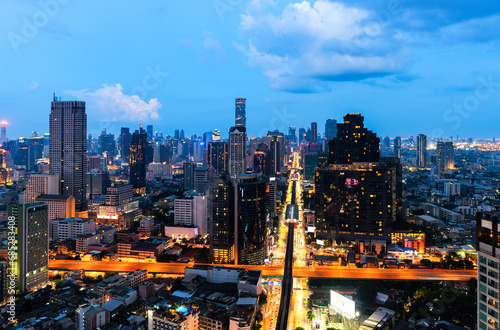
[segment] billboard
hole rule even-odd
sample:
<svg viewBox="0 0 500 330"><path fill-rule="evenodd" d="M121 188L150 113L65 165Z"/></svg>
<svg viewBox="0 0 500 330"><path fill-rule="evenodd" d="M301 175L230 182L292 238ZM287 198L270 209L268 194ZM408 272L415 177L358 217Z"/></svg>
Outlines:
<svg viewBox="0 0 500 330"><path fill-rule="evenodd" d="M346 297L332 290L331 291L331 297L330 304L337 310L342 313L347 317L351 318L355 318L355 303L353 300Z"/></svg>
<svg viewBox="0 0 500 330"><path fill-rule="evenodd" d="M316 229L316 227L314 226L308 226L307 229L308 233L314 233Z"/></svg>

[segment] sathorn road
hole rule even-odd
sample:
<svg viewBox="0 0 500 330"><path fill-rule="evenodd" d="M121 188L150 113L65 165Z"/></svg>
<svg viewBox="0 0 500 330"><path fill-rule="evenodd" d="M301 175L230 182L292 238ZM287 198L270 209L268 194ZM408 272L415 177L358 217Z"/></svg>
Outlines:
<svg viewBox="0 0 500 330"><path fill-rule="evenodd" d="M337 267L323 266L312 266L308 267L293 267L293 277L303 278L308 277L331 278L360 279L412 280L443 281L464 281L468 280L472 277L477 277L477 271L471 270L418 269L394 269L358 268ZM90 271L130 272L139 269L146 269L151 273L178 274L183 274L186 266L192 267L194 263L152 263L130 262L105 262L69 260L50 260L49 267L52 270L67 270L82 269ZM277 266L221 265L228 267L262 270L262 276L283 276L283 267Z"/></svg>

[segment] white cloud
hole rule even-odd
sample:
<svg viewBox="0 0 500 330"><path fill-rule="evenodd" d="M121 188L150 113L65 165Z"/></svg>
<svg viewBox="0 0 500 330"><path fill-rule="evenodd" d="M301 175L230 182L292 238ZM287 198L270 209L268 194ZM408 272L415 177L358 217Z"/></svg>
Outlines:
<svg viewBox="0 0 500 330"><path fill-rule="evenodd" d="M392 30L389 38L385 22L378 23L376 14L367 10L347 6L342 3L324 0L304 1L287 5L280 14L276 15L262 10L260 1L254 0L247 8L247 13L241 16L240 30L243 36L248 38L248 46L234 44L246 57L249 65L260 68L265 76L269 78L271 87L282 90L310 92L324 89L328 81L359 80L387 75L401 71L408 59L408 53L399 46Z"/></svg>
<svg viewBox="0 0 500 330"><path fill-rule="evenodd" d="M162 106L158 99L153 98L148 101L143 100L137 95L127 95L123 93L123 88L119 83L112 85L103 84L103 87L94 91L87 89L76 91L65 91L65 93L76 97L83 101L87 101L87 113L93 116L92 120L103 121L110 121L133 122L142 121L159 120L160 118L158 111Z"/></svg>
<svg viewBox="0 0 500 330"><path fill-rule="evenodd" d="M32 83L28 85L28 90L33 91L31 90L36 90L39 86L40 85L36 82L32 82Z"/></svg>

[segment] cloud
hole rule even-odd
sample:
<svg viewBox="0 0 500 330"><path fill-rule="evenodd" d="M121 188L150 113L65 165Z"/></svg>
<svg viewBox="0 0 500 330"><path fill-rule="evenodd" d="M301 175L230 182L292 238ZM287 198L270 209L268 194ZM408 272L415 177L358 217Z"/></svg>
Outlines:
<svg viewBox="0 0 500 330"><path fill-rule="evenodd" d="M383 25L372 20L373 13L367 10L348 7L342 3L323 0L313 2L305 1L287 5L280 15L264 14L251 8L242 17L240 28L243 34L248 37L248 46L235 44L236 48L244 54L249 65L260 68L269 81L271 88L293 92L314 92L330 90L328 82L337 81L354 81L390 75L402 71L409 58L409 51L397 45L396 36L388 36Z"/></svg>
<svg viewBox="0 0 500 330"><path fill-rule="evenodd" d="M244 42L234 43L235 47L242 53L248 65L260 69L273 89L295 92L331 91L332 83L342 81L361 81L370 80L370 84L384 86L395 81L404 82L394 76L411 75L412 53L417 48L434 48L463 43L485 43L498 38L497 27L500 23L500 4L490 10L484 5L472 8L465 0L433 2L428 0L392 2L355 0L351 1L305 0L278 7L275 2L268 0L252 0L241 18L239 30Z"/></svg>
<svg viewBox="0 0 500 330"><path fill-rule="evenodd" d="M142 121L159 120L160 116L158 112L162 106L158 99L153 98L148 101L143 100L137 95L127 95L123 93L123 88L119 83L112 85L103 84L103 87L94 91L87 89L76 91L72 90L63 92L76 97L87 102L87 112L93 116L93 120L101 121L122 122L133 122Z"/></svg>
<svg viewBox="0 0 500 330"><path fill-rule="evenodd" d="M32 82L32 83L28 85L28 90L32 91L38 89L39 85L37 82Z"/></svg>

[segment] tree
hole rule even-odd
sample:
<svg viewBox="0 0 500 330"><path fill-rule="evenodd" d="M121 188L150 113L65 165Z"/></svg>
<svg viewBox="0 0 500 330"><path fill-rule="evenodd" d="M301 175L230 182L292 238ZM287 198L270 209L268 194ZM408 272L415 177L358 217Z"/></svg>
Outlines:
<svg viewBox="0 0 500 330"><path fill-rule="evenodd" d="M261 293L259 297L259 304L262 305L266 304L267 302L267 295L265 293Z"/></svg>
<svg viewBox="0 0 500 330"><path fill-rule="evenodd" d="M420 266L427 268L433 268L433 262L428 259L421 259L420 264Z"/></svg>
<svg viewBox="0 0 500 330"><path fill-rule="evenodd" d="M312 321L315 317L313 312L312 311L308 311L307 314L307 319L312 322Z"/></svg>
<svg viewBox="0 0 500 330"><path fill-rule="evenodd" d="M257 311L255 315L255 321L258 323L262 322L263 318L262 312L261 311Z"/></svg>
<svg viewBox="0 0 500 330"><path fill-rule="evenodd" d="M302 327L296 327L295 330L306 330Z"/></svg>

